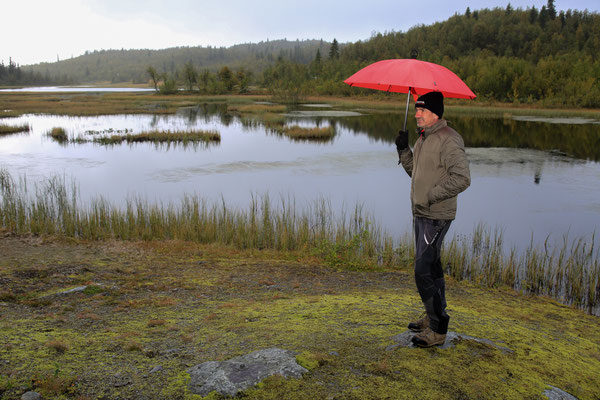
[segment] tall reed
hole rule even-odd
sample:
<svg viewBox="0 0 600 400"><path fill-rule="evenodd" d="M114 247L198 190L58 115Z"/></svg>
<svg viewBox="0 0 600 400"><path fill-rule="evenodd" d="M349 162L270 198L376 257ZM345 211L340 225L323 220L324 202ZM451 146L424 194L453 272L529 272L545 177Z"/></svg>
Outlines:
<svg viewBox="0 0 600 400"><path fill-rule="evenodd" d="M571 305L586 309L589 313L600 314L600 257L596 244L595 234L586 240L582 237L570 241L566 235L561 244L550 246L548 238L543 245L537 245L531 240L527 248L519 255L514 247L506 252L503 245L503 232L499 229L491 230L481 223L475 230L470 241L465 238L454 238L445 246L445 250L442 254L442 261L446 268L448 274L457 280L469 280L488 287L506 285L523 292L549 296Z"/></svg>
<svg viewBox="0 0 600 400"><path fill-rule="evenodd" d="M347 265L358 268L382 264L385 256L386 266L398 263L393 250L393 242L383 234L374 221L358 206L348 218L344 213L336 218L328 201L321 199L305 210L299 212L293 199L281 197L279 204L273 204L269 195L260 196L253 194L248 208L244 210L230 208L224 199L211 203L197 196L185 195L179 204L152 204L140 197L129 198L123 207L114 206L102 197L94 198L86 205L80 204L77 185L67 185L64 178L51 178L35 185L33 193L29 191L23 179L18 184L5 170L0 170L0 226L17 233L58 234L95 240L112 238L127 240L152 240L177 239L230 245L240 248L273 249L287 251L306 250L330 260L334 265Z"/></svg>
<svg viewBox="0 0 600 400"><path fill-rule="evenodd" d="M0 168L0 227L16 233L57 234L88 239L155 240L175 239L208 243L219 243L243 249L274 249L284 251L300 251L320 257L332 266L357 269L369 268L379 265L391 267L412 265L414 255L413 237L406 233L397 245L358 204L349 211L345 208L336 216L328 199L320 198L303 210L298 210L293 198L282 196L275 205L269 195L252 195L250 205L244 210L229 207L224 199L214 203L194 195L184 195L179 204L152 204L140 197L128 199L123 207L117 207L100 196L82 205L75 182L68 184L64 178L53 177L31 187L24 176L17 180ZM457 280L468 280L487 287L509 286L523 292L550 296L594 314L600 314L600 260L595 236L570 240L566 235L560 245L552 246L546 241L542 247L531 241L525 252L505 251L502 230L479 224L471 236L455 237L447 242L442 253L442 261L448 275Z"/></svg>

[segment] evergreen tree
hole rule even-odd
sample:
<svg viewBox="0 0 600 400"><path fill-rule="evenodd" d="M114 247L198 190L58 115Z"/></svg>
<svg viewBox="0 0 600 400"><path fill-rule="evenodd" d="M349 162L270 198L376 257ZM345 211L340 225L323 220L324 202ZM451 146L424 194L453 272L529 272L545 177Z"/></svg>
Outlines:
<svg viewBox="0 0 600 400"><path fill-rule="evenodd" d="M538 20L539 24L542 28L543 29L545 28L549 18L549 14L547 9L546 6L542 6L542 7L538 16Z"/></svg>
<svg viewBox="0 0 600 400"><path fill-rule="evenodd" d="M310 66L310 72L312 76L319 76L322 70L322 59L320 49L317 49L315 57Z"/></svg>
<svg viewBox="0 0 600 400"><path fill-rule="evenodd" d="M547 5L548 14L550 18L550 19L554 20L556 18L557 14L556 9L554 4L554 0L548 0Z"/></svg>
<svg viewBox="0 0 600 400"><path fill-rule="evenodd" d="M535 23L538 17L538 11L535 6L532 6L532 7L529 12L528 16L529 21L531 24Z"/></svg>
<svg viewBox="0 0 600 400"><path fill-rule="evenodd" d="M330 47L329 55L329 59L338 59L339 57L339 46L338 41L334 38L332 43Z"/></svg>

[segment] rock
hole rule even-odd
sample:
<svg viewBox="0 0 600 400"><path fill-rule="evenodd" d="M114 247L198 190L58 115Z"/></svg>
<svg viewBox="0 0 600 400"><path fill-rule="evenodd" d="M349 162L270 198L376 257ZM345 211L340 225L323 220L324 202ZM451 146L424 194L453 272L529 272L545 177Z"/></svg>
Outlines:
<svg viewBox="0 0 600 400"><path fill-rule="evenodd" d="M266 378L273 375L280 375L286 377L299 378L308 370L297 364L294 352L277 348L269 348L221 362L211 361L200 364L188 369L191 379L189 387L192 393L205 396L214 391L223 395L234 396L239 392L257 384Z"/></svg>
<svg viewBox="0 0 600 400"><path fill-rule="evenodd" d="M157 366L153 368L148 372L151 373L151 374L159 372L163 370L163 367L159 365L160 366Z"/></svg>
<svg viewBox="0 0 600 400"><path fill-rule="evenodd" d="M28 391L21 396L21 400L39 400L41 399L41 395L39 393L32 391Z"/></svg>
<svg viewBox="0 0 600 400"><path fill-rule="evenodd" d="M85 286L79 286L74 288L61 291L57 292L56 295L65 295L73 293L82 292L88 287L87 285Z"/></svg>
<svg viewBox="0 0 600 400"><path fill-rule="evenodd" d="M577 400L579 399L566 392L556 387L549 385L550 389L545 390L543 393L548 399L549 400Z"/></svg>
<svg viewBox="0 0 600 400"><path fill-rule="evenodd" d="M447 334L445 344L435 347L445 349L454 347L454 343L464 340L471 340L494 347L506 353L514 353L512 349L495 344L493 341L483 338L477 338L467 335L449 331ZM412 337L417 333L410 331L406 331L402 333L392 337L392 339L395 343L385 349L389 351L399 347L418 348L412 342Z"/></svg>
<svg viewBox="0 0 600 400"><path fill-rule="evenodd" d="M118 373L113 376L113 385L116 389L117 388L129 385L133 382L132 381L130 377L126 375L120 374L122 373Z"/></svg>

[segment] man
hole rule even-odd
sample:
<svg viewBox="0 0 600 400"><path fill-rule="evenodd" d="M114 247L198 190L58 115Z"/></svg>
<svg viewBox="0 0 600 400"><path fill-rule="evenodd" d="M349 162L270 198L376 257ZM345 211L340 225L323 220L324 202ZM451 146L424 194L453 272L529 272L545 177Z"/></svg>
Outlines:
<svg viewBox="0 0 600 400"><path fill-rule="evenodd" d="M454 129L450 128L442 117L444 112L443 95L439 92L429 92L419 97L415 104L416 111L415 115L419 136L412 151L408 145L408 131L400 131L396 140L396 144L401 163L411 179L411 198L416 247L415 256L415 281L425 309L425 316L417 321L409 323L408 328L417 333L412 340L417 346L428 347L445 343L449 319L446 311L445 286L440 254L443 239L456 215L457 195L470 185L470 172L464 149L464 143L461 137Z"/></svg>

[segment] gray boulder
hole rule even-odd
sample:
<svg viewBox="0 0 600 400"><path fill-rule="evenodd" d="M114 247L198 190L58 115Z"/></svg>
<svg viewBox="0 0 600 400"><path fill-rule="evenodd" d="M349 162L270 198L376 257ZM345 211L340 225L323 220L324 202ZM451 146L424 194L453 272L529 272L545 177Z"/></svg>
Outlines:
<svg viewBox="0 0 600 400"><path fill-rule="evenodd" d="M549 399L547 400L579 400L576 397L556 387L549 385L550 389L545 390L543 394Z"/></svg>
<svg viewBox="0 0 600 400"><path fill-rule="evenodd" d="M39 400L41 399L41 395L39 393L32 391L28 391L21 396L21 400Z"/></svg>
<svg viewBox="0 0 600 400"><path fill-rule="evenodd" d="M280 375L286 377L299 378L308 370L297 364L294 352L277 348L269 348L221 362L211 361L200 364L188 369L191 379L189 387L192 393L205 396L214 391L223 395L234 396L238 393L257 384L266 378L273 375Z"/></svg>

